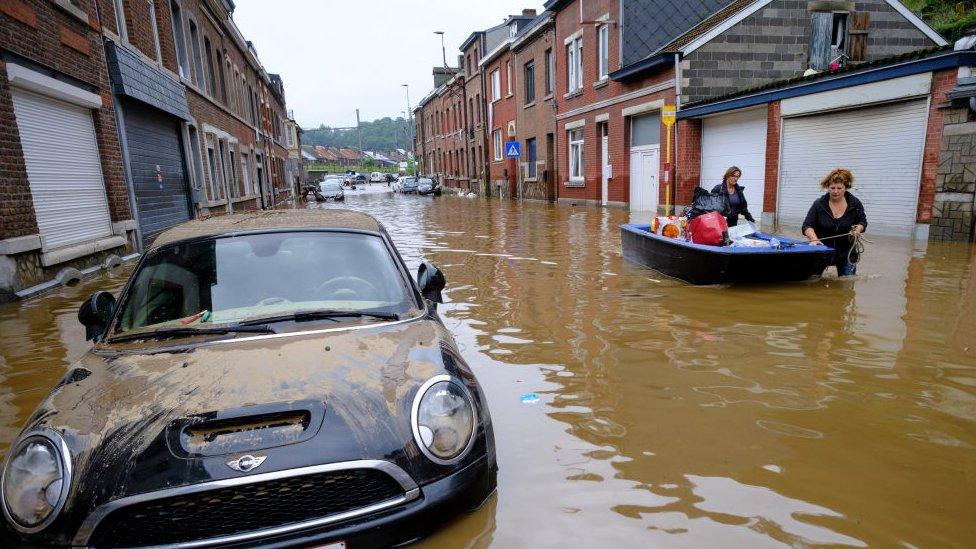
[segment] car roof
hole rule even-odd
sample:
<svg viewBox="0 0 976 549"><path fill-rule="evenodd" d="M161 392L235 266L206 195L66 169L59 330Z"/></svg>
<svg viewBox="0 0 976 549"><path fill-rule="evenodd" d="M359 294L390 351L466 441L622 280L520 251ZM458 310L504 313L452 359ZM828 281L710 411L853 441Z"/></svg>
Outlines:
<svg viewBox="0 0 976 549"><path fill-rule="evenodd" d="M326 209L294 209L290 210L262 210L238 214L231 214L189 221L167 230L157 237L150 250L178 241L188 239L270 229L353 229L380 232L382 227L376 219L364 213L347 210Z"/></svg>

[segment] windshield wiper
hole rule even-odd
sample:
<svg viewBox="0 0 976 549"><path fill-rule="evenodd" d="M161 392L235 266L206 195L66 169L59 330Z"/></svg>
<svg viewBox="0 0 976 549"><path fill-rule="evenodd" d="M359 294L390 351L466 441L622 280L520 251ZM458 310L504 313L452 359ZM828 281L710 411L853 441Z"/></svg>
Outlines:
<svg viewBox="0 0 976 549"><path fill-rule="evenodd" d="M282 315L263 317L241 321L237 324L243 326L248 326L256 324L264 324L287 321L301 322L317 320L332 320L337 321L342 318L373 318L383 320L399 320L399 315L391 312L379 310L361 310L357 311L343 310L315 310L311 311L300 311Z"/></svg>
<svg viewBox="0 0 976 549"><path fill-rule="evenodd" d="M235 333L277 333L277 331L268 325L262 325L252 324L248 325L240 324L235 324L222 327L192 328L160 328L155 330L121 335L112 337L107 341L114 342L142 339L159 339L173 337Z"/></svg>

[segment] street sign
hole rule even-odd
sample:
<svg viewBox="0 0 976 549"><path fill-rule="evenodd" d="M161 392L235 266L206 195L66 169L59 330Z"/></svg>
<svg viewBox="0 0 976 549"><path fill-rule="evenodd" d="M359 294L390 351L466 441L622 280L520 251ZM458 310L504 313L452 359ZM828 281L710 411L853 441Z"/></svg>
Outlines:
<svg viewBox="0 0 976 549"><path fill-rule="evenodd" d="M506 157L511 158L517 158L521 156L520 141L511 141L504 144L504 148Z"/></svg>
<svg viewBox="0 0 976 549"><path fill-rule="evenodd" d="M663 124L669 127L675 124L676 118L676 105L664 105L661 110L661 120Z"/></svg>

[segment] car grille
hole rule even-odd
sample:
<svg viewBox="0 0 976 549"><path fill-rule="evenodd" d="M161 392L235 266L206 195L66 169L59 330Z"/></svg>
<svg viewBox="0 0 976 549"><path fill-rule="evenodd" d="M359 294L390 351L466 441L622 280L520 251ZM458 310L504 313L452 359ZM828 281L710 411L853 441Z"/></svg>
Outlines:
<svg viewBox="0 0 976 549"><path fill-rule="evenodd" d="M404 496L403 488L386 473L371 469L354 469L312 474L171 497L134 504L112 512L99 523L90 541L93 547L133 547L148 545L175 544L235 535L304 522L358 509Z"/></svg>

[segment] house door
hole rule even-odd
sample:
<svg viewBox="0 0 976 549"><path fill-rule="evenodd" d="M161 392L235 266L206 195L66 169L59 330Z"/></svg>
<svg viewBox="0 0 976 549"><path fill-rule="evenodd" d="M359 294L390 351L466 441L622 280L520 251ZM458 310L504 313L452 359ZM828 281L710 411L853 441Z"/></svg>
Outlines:
<svg viewBox="0 0 976 549"><path fill-rule="evenodd" d="M601 205L606 206L608 203L608 195L609 173L610 168L609 163L609 156L608 151L609 141L605 124L600 124L601 146Z"/></svg>
<svg viewBox="0 0 976 549"><path fill-rule="evenodd" d="M656 146L640 147L631 149L630 168L630 211L652 212L656 213L658 208L659 189L660 148L657 144Z"/></svg>
<svg viewBox="0 0 976 549"><path fill-rule="evenodd" d="M549 202L556 202L556 190L555 183L557 179L556 166L554 156L555 147L554 140L554 134L550 133L546 135L546 168L545 172L546 198Z"/></svg>

